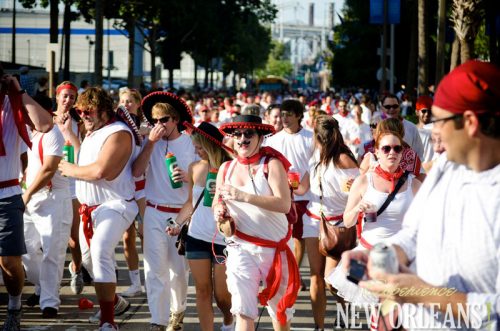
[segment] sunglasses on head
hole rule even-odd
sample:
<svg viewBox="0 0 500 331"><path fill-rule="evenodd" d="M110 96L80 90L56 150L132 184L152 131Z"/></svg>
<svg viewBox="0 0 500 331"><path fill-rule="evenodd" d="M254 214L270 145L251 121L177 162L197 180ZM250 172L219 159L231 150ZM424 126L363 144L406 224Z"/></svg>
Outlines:
<svg viewBox="0 0 500 331"><path fill-rule="evenodd" d="M169 116L164 116L166 117L159 118L157 119L153 118L153 123L163 123L161 124L169 122L171 117Z"/></svg>
<svg viewBox="0 0 500 331"><path fill-rule="evenodd" d="M394 104L390 105L384 105L382 106L386 109L395 109L399 108L399 105L397 104Z"/></svg>
<svg viewBox="0 0 500 331"><path fill-rule="evenodd" d="M394 146L389 145L385 145L380 148L384 154L389 154L391 150L391 149L395 151L394 152L398 154L402 152L403 148L401 145L392 145Z"/></svg>
<svg viewBox="0 0 500 331"><path fill-rule="evenodd" d="M254 130L248 130L243 132L239 131L234 131L232 134L232 136L239 139L240 138L243 136L247 139L251 139L253 136L257 134L258 133Z"/></svg>

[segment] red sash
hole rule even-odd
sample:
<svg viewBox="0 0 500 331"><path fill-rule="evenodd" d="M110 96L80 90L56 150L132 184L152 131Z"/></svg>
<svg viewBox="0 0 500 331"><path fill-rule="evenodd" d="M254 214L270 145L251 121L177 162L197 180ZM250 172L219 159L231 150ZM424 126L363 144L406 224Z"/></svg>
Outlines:
<svg viewBox="0 0 500 331"><path fill-rule="evenodd" d="M290 226L288 232L285 238L277 242L248 235L236 229L235 235L240 238L253 244L262 247L275 248L275 253L272 266L269 270L268 274L266 278L267 287L259 293L258 298L261 305L267 306L267 302L275 296L279 288L282 274L282 267L281 252L285 251L287 259L288 269L289 273L287 289L285 295L280 300L277 306L277 318L280 324L283 325L287 324L286 309L292 307L297 299L297 295L301 285L298 266L295 258L287 243L293 233Z"/></svg>
<svg viewBox="0 0 500 331"><path fill-rule="evenodd" d="M168 213L179 213L181 209L182 208L169 207L150 203L152 202L147 201L147 206L151 207L163 212Z"/></svg>
<svg viewBox="0 0 500 331"><path fill-rule="evenodd" d="M15 124L17 128L19 134L28 147L31 148L31 143L28 132L26 126L25 116L25 112L23 109L22 96L15 88L11 83L9 87L8 95L14 118ZM5 92L0 92L0 156L5 156L6 154L5 146L3 140L3 132L1 112L2 112L3 104L5 96Z"/></svg>
<svg viewBox="0 0 500 331"><path fill-rule="evenodd" d="M343 218L343 214L339 215L329 216L325 216L325 220L328 221L335 221L342 220ZM320 220L321 220L321 217L317 215L312 213L311 211L307 210L306 211L306 215L307 215L313 219Z"/></svg>
<svg viewBox="0 0 500 331"><path fill-rule="evenodd" d="M93 236L93 229L91 213L100 205L90 206L83 204L82 203L79 209L79 213L81 216L82 221L83 225L83 232L86 240L89 247L90 249L90 241Z"/></svg>
<svg viewBox="0 0 500 331"><path fill-rule="evenodd" d="M20 184L18 178L4 181L0 181L0 189L9 187L18 186Z"/></svg>

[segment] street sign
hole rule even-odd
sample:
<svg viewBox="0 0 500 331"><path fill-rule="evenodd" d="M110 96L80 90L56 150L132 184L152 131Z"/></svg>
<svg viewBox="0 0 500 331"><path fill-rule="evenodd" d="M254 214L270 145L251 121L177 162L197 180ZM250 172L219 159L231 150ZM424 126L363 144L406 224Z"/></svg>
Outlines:
<svg viewBox="0 0 500 331"><path fill-rule="evenodd" d="M384 24L384 1L387 1L388 8L388 12L387 23L390 24L400 24L400 0L370 0L370 24Z"/></svg>

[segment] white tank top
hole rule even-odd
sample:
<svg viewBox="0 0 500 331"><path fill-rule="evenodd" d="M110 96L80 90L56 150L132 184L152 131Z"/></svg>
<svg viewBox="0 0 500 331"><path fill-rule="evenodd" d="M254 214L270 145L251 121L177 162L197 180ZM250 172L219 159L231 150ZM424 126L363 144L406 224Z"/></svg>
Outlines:
<svg viewBox="0 0 500 331"><path fill-rule="evenodd" d="M192 217L188 233L191 237L208 242L212 242L216 232L215 243L221 245L225 245L222 235L216 230L215 221L213 213L212 208L203 205L203 196L200 202ZM192 195L192 203L194 207L198 199L202 193L204 188L198 185L194 185Z"/></svg>
<svg viewBox="0 0 500 331"><path fill-rule="evenodd" d="M343 214L347 203L348 193L343 191L342 187L345 181L349 178L354 178L359 176L359 168L341 169L336 167L332 161L326 169L321 165L316 169L317 160L316 162L311 162L310 173L311 174L310 181L311 196L312 198L308 204L307 209L314 214L319 216L321 203L320 200L321 191L319 185L319 176L321 176L321 180L323 192L323 211L326 216L335 216Z"/></svg>
<svg viewBox="0 0 500 331"><path fill-rule="evenodd" d="M122 171L115 179L110 181L103 179L94 181L76 180L76 193L79 201L90 206L98 205L111 200L129 200L134 197L135 187L134 181L132 176L131 165L134 153L132 147L132 152L127 163ZM93 163L97 160L103 145L109 136L120 131L126 131L132 136L130 129L123 122L114 122L92 133L85 138L81 145L79 159L78 163L81 167Z"/></svg>
<svg viewBox="0 0 500 331"><path fill-rule="evenodd" d="M414 175L409 174L405 191L400 190L392 201L384 211L377 217L377 221L372 223L365 223L362 232L362 236L369 244L374 245L381 242L397 233L401 229L404 216L410 205L413 199L412 182ZM366 175L368 180L368 186L363 199L370 202L375 205L377 210L379 209L386 200L389 194L378 191L374 188L372 173L368 172Z"/></svg>
<svg viewBox="0 0 500 331"><path fill-rule="evenodd" d="M234 219L238 230L246 234L264 239L275 241L279 241L286 237L288 229L288 222L285 214L266 210L245 202L231 201L227 201L227 205L231 215ZM226 174L225 183L230 184L238 189L247 193L265 196L272 196L273 193L263 172L263 166L264 158L262 158L259 166L254 176L254 181L257 193L254 190L251 180L249 178L246 185L241 187L234 185L231 180L231 176L237 161L233 161ZM236 236L234 241L241 241Z"/></svg>

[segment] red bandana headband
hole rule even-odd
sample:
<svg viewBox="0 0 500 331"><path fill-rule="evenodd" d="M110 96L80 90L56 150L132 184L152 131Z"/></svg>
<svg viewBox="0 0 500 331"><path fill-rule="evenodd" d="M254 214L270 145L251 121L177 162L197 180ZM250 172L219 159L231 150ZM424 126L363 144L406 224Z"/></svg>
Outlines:
<svg viewBox="0 0 500 331"><path fill-rule="evenodd" d="M65 84L57 87L56 91L56 95L58 95L62 90L67 89L73 90L76 94L78 90L76 86L72 84Z"/></svg>
<svg viewBox="0 0 500 331"><path fill-rule="evenodd" d="M500 68L493 64L486 62L482 62L473 60L465 63L459 66L442 79L438 87L434 99L434 105L447 111L458 114L462 114L467 110L471 110L477 113L492 112L500 114Z"/></svg>

